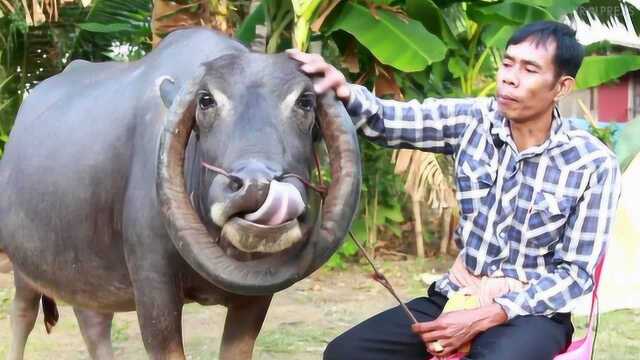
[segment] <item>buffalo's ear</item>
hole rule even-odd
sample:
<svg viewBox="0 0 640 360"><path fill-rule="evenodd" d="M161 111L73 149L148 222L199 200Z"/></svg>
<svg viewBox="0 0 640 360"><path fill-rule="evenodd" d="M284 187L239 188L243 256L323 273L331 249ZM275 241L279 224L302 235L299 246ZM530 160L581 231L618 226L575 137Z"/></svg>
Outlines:
<svg viewBox="0 0 640 360"><path fill-rule="evenodd" d="M163 76L156 80L157 89L163 103L168 110L170 108L179 90L179 88L173 79L167 76Z"/></svg>

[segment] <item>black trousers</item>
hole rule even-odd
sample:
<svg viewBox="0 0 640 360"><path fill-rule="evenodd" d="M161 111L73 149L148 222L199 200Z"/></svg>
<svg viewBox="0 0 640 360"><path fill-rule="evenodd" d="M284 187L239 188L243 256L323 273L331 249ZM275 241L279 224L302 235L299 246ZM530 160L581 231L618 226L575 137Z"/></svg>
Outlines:
<svg viewBox="0 0 640 360"><path fill-rule="evenodd" d="M551 318L544 316L518 316L503 324L492 328L477 336L472 343L471 351L465 359L518 360L551 360L555 355L563 352L569 345L573 332L570 313L557 314ZM324 353L324 360L369 360L406 359L425 360L431 357L421 339L410 330L411 323L399 306L385 311L366 320L347 331L329 343ZM419 322L429 321L438 317L447 301L447 297L434 290L433 283L428 292L429 297L420 297L406 304Z"/></svg>

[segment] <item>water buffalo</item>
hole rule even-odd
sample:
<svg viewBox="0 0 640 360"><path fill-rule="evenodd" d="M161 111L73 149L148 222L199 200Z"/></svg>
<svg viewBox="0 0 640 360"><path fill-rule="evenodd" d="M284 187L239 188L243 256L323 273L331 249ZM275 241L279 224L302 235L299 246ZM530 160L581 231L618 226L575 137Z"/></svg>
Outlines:
<svg viewBox="0 0 640 360"><path fill-rule="evenodd" d="M249 359L273 294L307 276L324 263L342 242L357 208L361 177L356 133L343 107L332 94L316 98L309 78L298 71L298 64L283 54L269 55L250 53L241 44L206 29L185 29L170 34L158 47L139 61L128 63L104 63L74 62L61 73L39 84L23 102L0 164L0 249L8 254L14 266L16 294L12 311L12 359L21 359L42 298L46 322L51 326L55 321L55 298L73 305L89 352L93 358L112 358L109 336L113 312L137 311L145 348L153 359L184 359L181 329L181 311L184 303L221 304L228 308L220 354L223 359ZM326 142L333 179L322 202L306 186L314 163L314 131Z"/></svg>

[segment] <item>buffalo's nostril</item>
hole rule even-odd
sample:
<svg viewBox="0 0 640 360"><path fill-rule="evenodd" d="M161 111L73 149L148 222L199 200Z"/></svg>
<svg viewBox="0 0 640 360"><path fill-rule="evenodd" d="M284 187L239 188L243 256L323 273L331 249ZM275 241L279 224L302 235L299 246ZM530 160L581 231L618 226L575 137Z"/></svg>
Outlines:
<svg viewBox="0 0 640 360"><path fill-rule="evenodd" d="M229 178L229 185L228 185L231 191L236 192L240 190L243 186L244 183L243 182L241 178L233 175L230 175Z"/></svg>

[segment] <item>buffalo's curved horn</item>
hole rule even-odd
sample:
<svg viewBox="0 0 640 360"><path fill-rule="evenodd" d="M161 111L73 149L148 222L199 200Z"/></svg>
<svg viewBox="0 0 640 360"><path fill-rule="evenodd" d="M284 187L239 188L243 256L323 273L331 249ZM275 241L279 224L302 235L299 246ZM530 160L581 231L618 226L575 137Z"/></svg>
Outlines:
<svg viewBox="0 0 640 360"><path fill-rule="evenodd" d="M360 190L361 175L359 150L355 130L342 105L336 101L333 93L325 95L320 99L319 118L322 131L326 141L333 175L333 181L326 196L325 205L317 220L312 234L306 246L297 255L285 259L273 256L251 261L238 261L226 255L209 234L191 205L185 190L183 170L186 145L195 120L195 95L200 78L192 81L180 90L167 114L159 144L156 183L156 192L165 226L175 246L181 255L196 271L213 284L230 292L246 295L258 295L271 294L289 286L315 270L326 261L342 242L350 225L357 208Z"/></svg>
<svg viewBox="0 0 640 360"><path fill-rule="evenodd" d="M332 176L332 180L319 217L319 225L314 230L307 249L312 251L312 262L305 270L302 276L307 276L327 261L342 243L348 232L358 207L361 185L361 163L360 154L356 131L350 118L341 102L336 99L335 92L331 91L321 96L317 113L322 136L327 146Z"/></svg>

